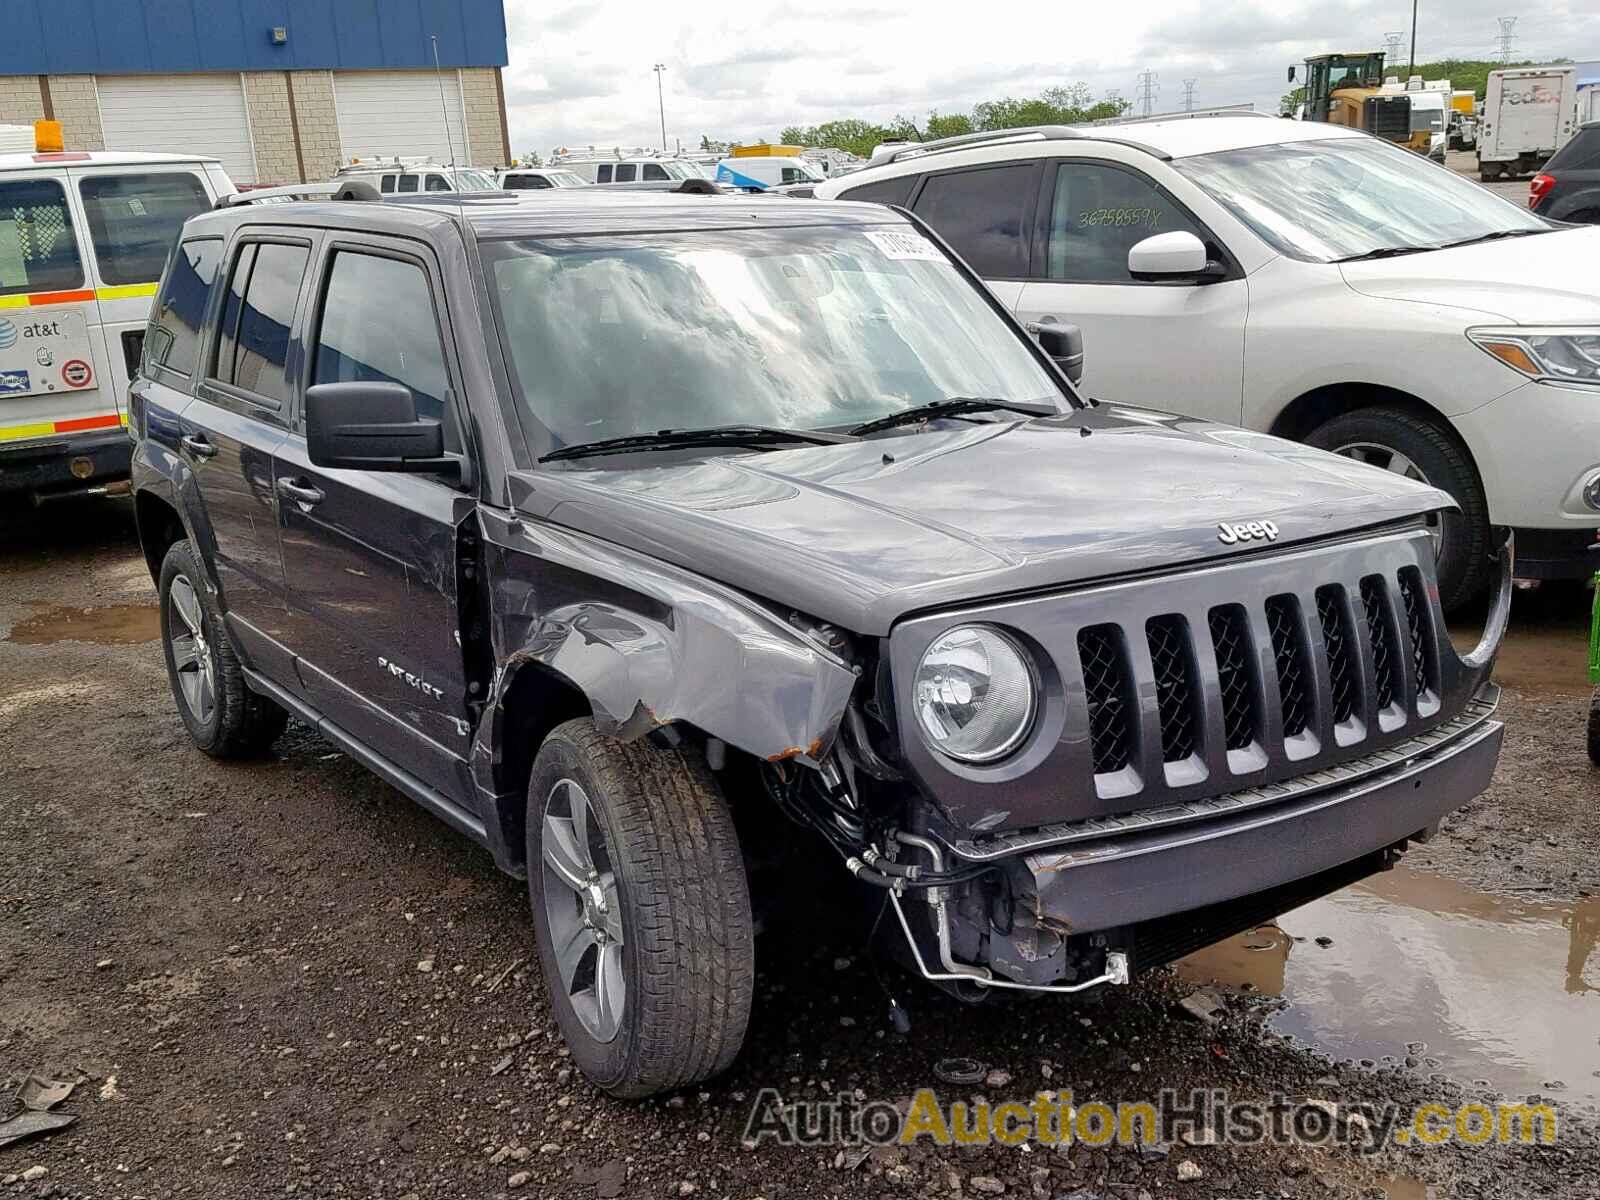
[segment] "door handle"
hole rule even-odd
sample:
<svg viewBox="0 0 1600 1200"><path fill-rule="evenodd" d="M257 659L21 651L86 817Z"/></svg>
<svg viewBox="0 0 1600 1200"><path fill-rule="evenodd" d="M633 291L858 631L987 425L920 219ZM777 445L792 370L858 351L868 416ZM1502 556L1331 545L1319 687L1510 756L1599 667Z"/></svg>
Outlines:
<svg viewBox="0 0 1600 1200"><path fill-rule="evenodd" d="M320 503L324 498L324 493L319 489L301 480L281 478L276 481L275 487L279 495L309 507Z"/></svg>
<svg viewBox="0 0 1600 1200"><path fill-rule="evenodd" d="M180 440L181 446L186 449L195 457L199 459L210 459L218 453L218 448L207 440L203 434L184 435Z"/></svg>

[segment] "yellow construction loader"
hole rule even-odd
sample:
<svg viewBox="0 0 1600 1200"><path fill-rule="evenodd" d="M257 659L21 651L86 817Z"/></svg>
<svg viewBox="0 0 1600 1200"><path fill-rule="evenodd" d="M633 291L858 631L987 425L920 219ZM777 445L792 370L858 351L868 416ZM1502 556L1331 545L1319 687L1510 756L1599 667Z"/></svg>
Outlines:
<svg viewBox="0 0 1600 1200"><path fill-rule="evenodd" d="M1378 51L1318 55L1305 60L1304 101L1300 118L1361 129L1426 156L1430 148L1431 136L1429 129L1412 130L1410 94L1403 90L1384 88L1384 52ZM1288 81L1296 82L1296 66L1288 68Z"/></svg>

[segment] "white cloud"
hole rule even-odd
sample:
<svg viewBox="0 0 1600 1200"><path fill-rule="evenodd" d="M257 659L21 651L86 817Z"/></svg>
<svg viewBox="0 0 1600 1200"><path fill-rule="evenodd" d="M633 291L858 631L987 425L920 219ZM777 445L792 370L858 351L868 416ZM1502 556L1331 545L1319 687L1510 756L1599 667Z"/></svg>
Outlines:
<svg viewBox="0 0 1600 1200"><path fill-rule="evenodd" d="M1251 103L1270 110L1285 89L1284 69L1311 52L1382 47L1384 33L1410 24L1403 3L1356 0L1332 5L1314 0L1188 0L1152 8L1076 5L1000 10L935 0L914 5L873 0L706 0L684 7L628 0L550 8L529 0L506 0L510 48L506 90L513 151L547 151L557 145L654 145L660 141L654 62L665 63L664 102L668 140L696 146L701 135L745 140L837 117L889 118L968 109L977 101L1084 81L1098 94L1112 88L1133 98L1142 69L1159 73L1158 109L1180 108L1184 78L1195 78L1199 104ZM1515 48L1520 58L1581 57L1600 42L1600 7L1579 0L1547 0L1539 11L1521 15ZM1457 0L1450 8L1421 13L1418 58L1490 57L1504 0Z"/></svg>

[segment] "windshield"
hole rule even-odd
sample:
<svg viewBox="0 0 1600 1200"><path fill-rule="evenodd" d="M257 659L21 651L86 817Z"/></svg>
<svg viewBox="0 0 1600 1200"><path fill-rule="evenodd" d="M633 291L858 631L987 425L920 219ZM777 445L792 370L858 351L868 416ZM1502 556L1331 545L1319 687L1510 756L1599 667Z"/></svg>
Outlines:
<svg viewBox="0 0 1600 1200"><path fill-rule="evenodd" d="M1500 232L1544 232L1551 225L1471 181L1430 164L1417 155L1370 137L1267 144L1177 160L1171 165L1194 181L1279 252L1303 261L1332 262L1392 247L1436 247Z"/></svg>
<svg viewBox="0 0 1600 1200"><path fill-rule="evenodd" d="M489 191L497 190L497 186L493 177L488 172L470 169L456 169L455 178L457 190L464 192Z"/></svg>
<svg viewBox="0 0 1600 1200"><path fill-rule="evenodd" d="M571 171L544 171L544 178L555 187L561 188L585 186L588 182Z"/></svg>
<svg viewBox="0 0 1600 1200"><path fill-rule="evenodd" d="M491 292L535 451L663 430L746 424L812 429L846 428L914 405L965 395L1066 406L1056 380L967 278L930 242L903 225L721 230L482 243Z"/></svg>
<svg viewBox="0 0 1600 1200"><path fill-rule="evenodd" d="M684 180L697 177L696 173L690 165L677 161L664 161L660 164L670 177L675 180Z"/></svg>

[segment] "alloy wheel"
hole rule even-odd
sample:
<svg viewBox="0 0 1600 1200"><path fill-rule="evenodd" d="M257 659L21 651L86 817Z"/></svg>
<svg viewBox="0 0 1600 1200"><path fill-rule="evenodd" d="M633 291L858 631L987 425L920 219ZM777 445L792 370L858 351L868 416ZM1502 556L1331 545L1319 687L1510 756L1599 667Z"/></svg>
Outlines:
<svg viewBox="0 0 1600 1200"><path fill-rule="evenodd" d="M207 641L200 602L193 585L187 577L181 574L173 578L170 586L166 631L181 696L192 717L202 726L209 723L216 709L217 693L214 651Z"/></svg>
<svg viewBox="0 0 1600 1200"><path fill-rule="evenodd" d="M1377 468L1395 473L1407 478L1432 486L1431 482L1413 459L1392 447L1372 442L1353 442L1336 447L1333 452ZM1433 513L1426 518L1433 545L1435 560L1443 552L1443 532L1441 514Z"/></svg>
<svg viewBox="0 0 1600 1200"><path fill-rule="evenodd" d="M541 834L544 910L560 983L585 1030L599 1042L610 1042L620 1029L627 997L623 965L624 934L616 875L604 834L584 789L573 779L561 778L551 788L544 805Z"/></svg>

